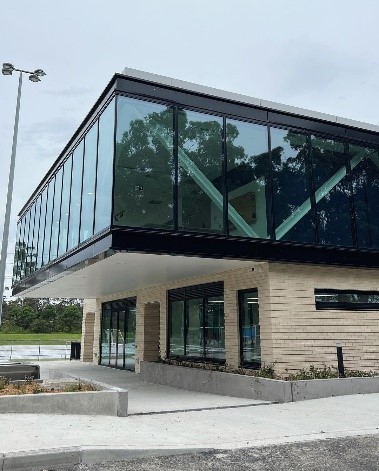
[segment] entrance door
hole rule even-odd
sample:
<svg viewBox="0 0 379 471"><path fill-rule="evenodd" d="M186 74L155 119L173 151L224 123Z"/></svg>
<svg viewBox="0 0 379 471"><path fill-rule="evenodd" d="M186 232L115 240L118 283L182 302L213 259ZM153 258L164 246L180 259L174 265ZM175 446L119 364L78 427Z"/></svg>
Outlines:
<svg viewBox="0 0 379 471"><path fill-rule="evenodd" d="M135 370L135 341L136 319L136 302L135 298L130 298L103 304L102 311L101 344L100 364L117 368Z"/></svg>
<svg viewBox="0 0 379 471"><path fill-rule="evenodd" d="M239 310L240 320L241 352L241 364L246 367L259 368L261 364L260 326L259 321L259 312L258 293L257 289L239 290Z"/></svg>

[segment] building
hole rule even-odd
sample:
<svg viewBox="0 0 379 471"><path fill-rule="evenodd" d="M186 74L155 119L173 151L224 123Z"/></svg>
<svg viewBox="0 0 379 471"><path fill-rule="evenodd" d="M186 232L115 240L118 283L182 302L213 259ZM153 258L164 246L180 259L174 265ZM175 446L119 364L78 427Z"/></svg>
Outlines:
<svg viewBox="0 0 379 471"><path fill-rule="evenodd" d="M378 370L379 358L379 127L256 99L125 68L124 74L116 74L19 214L13 286L13 294L30 297L85 297L82 346L82 360L139 371L141 361L155 361L166 357L198 361L224 362L232 366L256 367L274 362L279 373L312 365L335 364L335 343L342 342L347 367Z"/></svg>

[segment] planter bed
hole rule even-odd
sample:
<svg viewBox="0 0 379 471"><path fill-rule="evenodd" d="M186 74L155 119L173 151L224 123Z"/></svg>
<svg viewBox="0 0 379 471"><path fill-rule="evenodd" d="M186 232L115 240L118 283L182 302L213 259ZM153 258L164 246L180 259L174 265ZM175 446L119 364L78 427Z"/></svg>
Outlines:
<svg viewBox="0 0 379 471"><path fill-rule="evenodd" d="M276 402L291 402L335 396L356 394L379 393L379 377L361 377L291 381L278 380L216 371L185 367L152 362L141 362L141 368L140 372L142 381L164 385L172 387L200 392Z"/></svg>
<svg viewBox="0 0 379 471"><path fill-rule="evenodd" d="M75 383L75 380L62 379L62 380L47 381L42 383L38 381L37 388L45 387L50 389L49 392L33 393L33 387L30 382L18 385L25 390L30 390L31 393L10 395L0 395L0 413L23 413L56 414L97 415L126 416L128 403L128 391L120 388L110 387L101 383L91 383L96 387L96 391L56 392L56 390L64 387L64 385ZM50 390L54 388L54 393ZM85 385L83 382L83 389Z"/></svg>

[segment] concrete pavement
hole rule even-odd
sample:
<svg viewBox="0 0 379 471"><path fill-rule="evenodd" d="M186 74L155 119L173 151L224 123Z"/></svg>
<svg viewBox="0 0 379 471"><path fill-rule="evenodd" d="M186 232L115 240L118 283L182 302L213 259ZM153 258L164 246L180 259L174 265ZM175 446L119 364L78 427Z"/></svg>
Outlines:
<svg viewBox="0 0 379 471"><path fill-rule="evenodd" d="M0 452L9 458L15 452L20 456L29 457L33 454L38 462L38 457L56 451L58 461L71 453L73 460L65 463L90 462L149 454L161 454L171 450L231 449L308 441L320 439L372 434L379 434L379 394L335 397L287 404L269 404L258 401L184 391L166 387L141 383L137 374L76 362L41 362L41 375L46 378L49 369L61 369L73 375L129 389L129 417L32 415L4 414L0 415ZM25 469L39 469L30 467Z"/></svg>

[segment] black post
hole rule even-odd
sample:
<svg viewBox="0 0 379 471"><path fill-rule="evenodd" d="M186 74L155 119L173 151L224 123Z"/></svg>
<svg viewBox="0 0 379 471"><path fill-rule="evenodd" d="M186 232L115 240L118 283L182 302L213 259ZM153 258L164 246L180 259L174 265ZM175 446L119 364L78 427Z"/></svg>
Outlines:
<svg viewBox="0 0 379 471"><path fill-rule="evenodd" d="M340 379L341 378L345 378L344 364L343 357L342 346L337 344L336 348L337 348L338 369Z"/></svg>

